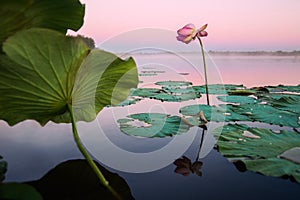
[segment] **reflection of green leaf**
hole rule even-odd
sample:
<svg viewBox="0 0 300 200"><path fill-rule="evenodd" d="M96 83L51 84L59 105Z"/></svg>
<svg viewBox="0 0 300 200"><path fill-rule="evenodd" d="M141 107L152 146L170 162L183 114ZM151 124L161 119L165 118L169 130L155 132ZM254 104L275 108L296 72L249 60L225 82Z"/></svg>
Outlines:
<svg viewBox="0 0 300 200"><path fill-rule="evenodd" d="M189 125L183 122L181 117L175 116L170 116L165 114L157 113L141 113L137 114L130 115L125 119L119 119L118 122L120 126L121 131L129 135L139 136L144 137L163 137L181 134L189 130Z"/></svg>
<svg viewBox="0 0 300 200"><path fill-rule="evenodd" d="M103 185L99 184L99 181L85 160L71 160L61 163L51 170L45 175L40 179L36 181L28 182L26 183L35 187L42 195L44 200L65 199L79 200L80 199L99 199L112 200L116 199L112 195ZM117 192L126 200L134 199L131 194L130 189L125 180L117 174L110 172L103 167L97 163L98 168L102 171L104 175L109 181L112 187L116 188Z"/></svg>
<svg viewBox="0 0 300 200"><path fill-rule="evenodd" d="M1 184L0 185L0 199L15 200L41 200L43 199L41 195L36 191L36 189L31 186L26 184L16 183L5 183Z"/></svg>
<svg viewBox="0 0 300 200"><path fill-rule="evenodd" d="M6 162L2 160L2 156L0 154L0 184L4 179L4 174L6 173L7 167L7 163Z"/></svg>
<svg viewBox="0 0 300 200"><path fill-rule="evenodd" d="M229 124L223 127L222 133L217 143L219 151L226 157L234 161L239 160L243 161L249 170L260 172L266 175L280 177L278 176L288 175L293 176L300 183L300 165L285 159L279 158L279 155L286 151L295 147L300 147L300 135L296 132L281 130L280 133L275 133L269 129L255 128L250 128L245 125L242 126ZM253 134L260 137L260 139L255 139L244 136L243 135L246 130Z"/></svg>
<svg viewBox="0 0 300 200"><path fill-rule="evenodd" d="M66 33L67 29L77 30L81 27L83 23L84 11L84 6L77 0L30 0L2 0L0 10L0 19L1 17L0 26L1 31L0 34L0 44L2 44L5 39L17 32L23 29L27 29L33 27L37 27L53 29L61 32Z"/></svg>
<svg viewBox="0 0 300 200"><path fill-rule="evenodd" d="M58 32L47 29L41 29L36 28L18 32L4 43L4 51L11 60L3 56L0 59L0 78L1 82L0 89L0 118L5 120L11 125L27 119L32 119L36 120L43 125L50 120L57 122L70 122L70 117L67 105L73 105L76 116L76 119L88 121L94 119L99 111L105 106L111 104L117 104L126 99L129 92L130 87L135 87L137 83L137 75L134 61L131 59L124 61L110 53L95 49L90 52L89 48L81 39L68 37Z"/></svg>

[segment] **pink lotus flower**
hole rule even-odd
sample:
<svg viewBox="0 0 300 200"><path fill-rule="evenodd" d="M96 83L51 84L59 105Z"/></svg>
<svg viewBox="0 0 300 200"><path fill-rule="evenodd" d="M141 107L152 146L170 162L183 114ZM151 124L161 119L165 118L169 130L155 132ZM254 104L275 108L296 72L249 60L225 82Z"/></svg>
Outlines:
<svg viewBox="0 0 300 200"><path fill-rule="evenodd" d="M209 34L204 30L207 28L208 24L203 25L201 28L196 30L195 25L190 23L190 24L185 25L185 26L177 31L178 36L176 37L178 41L180 41L187 44L191 42L193 40L198 39L201 47L202 53L203 61L205 76L206 95L207 101L207 105L210 105L209 100L208 83L207 79L206 64L204 50L203 45L201 39L201 37L205 37Z"/></svg>
<svg viewBox="0 0 300 200"><path fill-rule="evenodd" d="M207 26L207 24L206 24L200 28L201 29L196 30L195 25L190 23L190 24L185 25L185 26L177 31L178 37L177 35L177 40L183 42L187 44L189 43L197 37L206 37L208 34L205 30Z"/></svg>

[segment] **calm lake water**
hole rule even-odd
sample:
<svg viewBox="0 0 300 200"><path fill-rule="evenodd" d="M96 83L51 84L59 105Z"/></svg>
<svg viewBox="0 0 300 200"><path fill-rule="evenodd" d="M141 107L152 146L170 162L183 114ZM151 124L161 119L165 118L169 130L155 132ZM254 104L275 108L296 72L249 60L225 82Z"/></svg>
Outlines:
<svg viewBox="0 0 300 200"><path fill-rule="evenodd" d="M96 120L91 123L77 123L82 141L96 159L109 170L117 173L125 179L131 190L132 195L138 200L146 200L187 199L191 200L204 199L299 199L300 184L285 179L270 177L249 171L241 172L214 148L216 140L210 132L215 128L223 125L223 123L210 123L204 139L200 154L200 160L203 164L201 177L194 174L183 176L174 172L176 166L171 162L184 155L193 161L197 159L202 134L201 130L195 127L186 133L175 137L159 138L140 138L126 135L119 130L119 125L116 121L130 114L145 112L155 112L179 115L179 108L190 104L201 103L206 104L205 95L199 99L182 102L163 102L151 99L145 99L133 105L124 107L109 107L100 112ZM44 128L32 121L23 122L11 127L1 120L0 125L0 153L8 163L8 169L5 182L37 180L58 164L66 160L82 158L73 140L71 125L48 123ZM288 85L300 85L300 57L288 56L209 56L207 62L209 83L220 83L243 84L248 87L283 84ZM203 85L204 81L201 58L199 54L135 54L134 57L139 67L140 81L139 87L157 87L154 82L161 81L189 81L196 85ZM283 129L280 127L259 123L248 123L252 126ZM218 103L213 95L211 99L213 103Z"/></svg>

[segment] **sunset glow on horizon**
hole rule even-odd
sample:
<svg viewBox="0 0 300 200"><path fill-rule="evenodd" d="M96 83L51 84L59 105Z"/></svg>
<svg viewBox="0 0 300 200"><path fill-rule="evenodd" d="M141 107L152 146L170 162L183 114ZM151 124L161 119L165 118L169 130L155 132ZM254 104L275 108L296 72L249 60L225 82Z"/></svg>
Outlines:
<svg viewBox="0 0 300 200"><path fill-rule="evenodd" d="M208 36L205 40L205 46L207 50L240 50L244 51L265 50L285 50L289 51L296 50L300 50L300 25L299 21L300 17L300 1L296 0L280 1L282 0L262 0L242 1L234 0L220 1L215 0L205 1L193 0L182 2L183 1L166 0L162 1L158 0L147 1L143 0L129 0L125 1L115 0L106 1L86 0L80 0L86 7L85 21L83 26L76 34L81 34L93 38L98 44L110 38L122 33L138 29L147 28L154 28L175 31L188 23L193 23L199 27L208 22ZM176 43L176 37L173 42ZM183 46L186 44L179 44Z"/></svg>

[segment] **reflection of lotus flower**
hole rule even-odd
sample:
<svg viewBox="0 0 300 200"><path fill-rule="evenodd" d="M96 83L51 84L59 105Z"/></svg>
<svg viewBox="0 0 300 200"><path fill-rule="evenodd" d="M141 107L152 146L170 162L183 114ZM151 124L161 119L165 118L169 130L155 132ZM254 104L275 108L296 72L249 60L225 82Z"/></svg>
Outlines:
<svg viewBox="0 0 300 200"><path fill-rule="evenodd" d="M174 161L174 163L177 167L176 166L175 172L181 174L185 176L188 176L190 174L191 168L191 163L190 159L184 156L183 157L178 159Z"/></svg>
<svg viewBox="0 0 300 200"><path fill-rule="evenodd" d="M199 161L197 161L193 163L192 166L192 172L198 175L198 176L202 176L202 172L200 171L202 167L203 163Z"/></svg>
<svg viewBox="0 0 300 200"><path fill-rule="evenodd" d="M187 176L191 173L190 172L197 174L198 176L202 176L202 172L200 171L203 164L202 162L198 161L197 161L192 164L190 159L184 156L183 157L175 160L174 163L177 167L176 166L175 173L183 174L181 175L186 176Z"/></svg>

